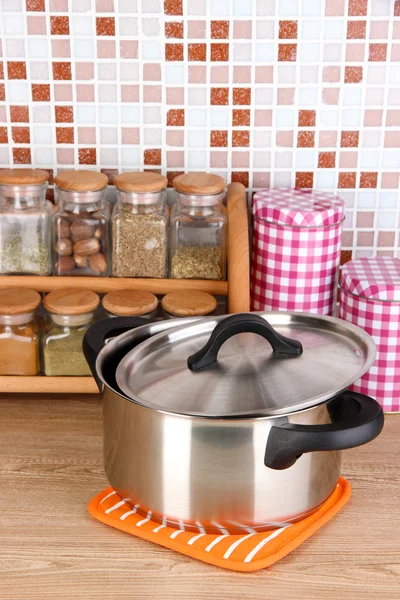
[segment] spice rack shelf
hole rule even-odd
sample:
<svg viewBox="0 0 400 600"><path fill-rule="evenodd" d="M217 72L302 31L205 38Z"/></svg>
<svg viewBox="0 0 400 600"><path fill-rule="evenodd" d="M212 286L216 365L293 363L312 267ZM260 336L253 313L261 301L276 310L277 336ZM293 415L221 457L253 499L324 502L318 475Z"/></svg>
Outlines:
<svg viewBox="0 0 400 600"><path fill-rule="evenodd" d="M98 293L106 293L114 290L125 289L147 290L155 294L163 295L176 290L195 289L215 295L227 297L228 313L245 312L250 311L249 237L248 214L245 187L239 183L231 183L227 190L228 240L228 281L201 280L147 279L84 277L0 276L0 288L12 286L28 287L39 292L47 292L72 286L92 290ZM0 376L0 392L29 393L98 393L98 389L92 377Z"/></svg>

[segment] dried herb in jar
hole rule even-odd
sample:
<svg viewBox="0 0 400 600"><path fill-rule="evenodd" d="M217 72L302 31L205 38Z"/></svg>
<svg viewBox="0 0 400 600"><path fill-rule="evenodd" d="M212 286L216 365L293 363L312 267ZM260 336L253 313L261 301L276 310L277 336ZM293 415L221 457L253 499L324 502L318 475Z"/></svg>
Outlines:
<svg viewBox="0 0 400 600"><path fill-rule="evenodd" d="M171 277L185 279L208 279L219 280L223 278L223 257L221 248L213 246L182 246L177 247L171 261Z"/></svg>
<svg viewBox="0 0 400 600"><path fill-rule="evenodd" d="M87 328L70 329L67 336L65 328L59 327L54 327L51 332L51 338L48 338L44 348L45 375L50 376L87 376L91 374L90 369L82 351L82 341Z"/></svg>
<svg viewBox="0 0 400 600"><path fill-rule="evenodd" d="M145 206L135 206L135 212L131 208L123 209L114 216L112 224L113 242L113 275L119 277L144 277L161 278L165 276L166 268L167 233L166 219L158 212L152 212Z"/></svg>
<svg viewBox="0 0 400 600"><path fill-rule="evenodd" d="M1 254L0 255L0 272L12 274L25 273L39 275L47 275L49 272L49 249L44 240L42 230L36 219L31 222L25 216L25 221L24 225L18 223L13 225L9 222L3 229L3 234L0 229Z"/></svg>

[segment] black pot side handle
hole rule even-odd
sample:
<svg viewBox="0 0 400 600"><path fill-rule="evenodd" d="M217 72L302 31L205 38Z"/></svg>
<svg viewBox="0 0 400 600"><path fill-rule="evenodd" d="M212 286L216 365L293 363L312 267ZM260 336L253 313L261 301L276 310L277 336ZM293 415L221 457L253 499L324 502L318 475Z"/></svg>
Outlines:
<svg viewBox="0 0 400 600"><path fill-rule="evenodd" d="M377 401L365 395L348 391L328 403L328 410L332 419L332 423L323 425L304 425L289 423L272 427L269 434L264 459L265 466L277 470L282 470L291 467L302 454L317 451L330 451L348 449L368 443L378 436L383 428L384 420L384 415L381 407Z"/></svg>
<svg viewBox="0 0 400 600"><path fill-rule="evenodd" d="M187 361L188 368L193 371L198 371L216 363L219 350L224 343L230 338L237 334L250 332L255 333L265 338L270 344L273 350L274 354L284 356L298 356L302 354L303 349L300 342L283 336L276 331L265 319L258 315L250 313L230 315L219 322L212 332L210 337L206 344L198 351L190 356Z"/></svg>
<svg viewBox="0 0 400 600"><path fill-rule="evenodd" d="M143 325L148 324L149 320L144 317L117 317L107 318L97 322L89 327L84 336L82 346L84 355L96 382L101 392L102 383L97 374L96 369L96 364L97 356L104 346L107 339L117 336L129 330Z"/></svg>

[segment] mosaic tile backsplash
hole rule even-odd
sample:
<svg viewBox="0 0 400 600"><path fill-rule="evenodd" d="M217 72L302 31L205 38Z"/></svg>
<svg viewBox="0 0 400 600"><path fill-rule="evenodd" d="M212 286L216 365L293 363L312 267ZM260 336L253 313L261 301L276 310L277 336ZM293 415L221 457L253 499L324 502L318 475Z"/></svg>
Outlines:
<svg viewBox="0 0 400 600"><path fill-rule="evenodd" d="M353 256L399 255L400 89L400 0L1 0L0 127L0 168L23 164L56 171L81 167L100 169L111 177L120 170L160 169L171 179L184 170L208 170L245 184L250 193L264 187L312 187L340 193L346 204L343 262Z"/></svg>

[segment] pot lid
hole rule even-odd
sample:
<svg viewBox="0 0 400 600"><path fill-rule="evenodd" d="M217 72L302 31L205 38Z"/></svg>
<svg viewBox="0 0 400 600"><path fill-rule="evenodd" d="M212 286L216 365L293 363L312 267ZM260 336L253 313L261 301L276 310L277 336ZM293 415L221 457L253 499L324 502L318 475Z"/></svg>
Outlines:
<svg viewBox="0 0 400 600"><path fill-rule="evenodd" d="M340 223L344 217L344 203L339 196L312 189L301 189L275 188L258 191L254 196L253 205L253 213L255 217L275 224L294 227L322 227L331 226Z"/></svg>
<svg viewBox="0 0 400 600"><path fill-rule="evenodd" d="M335 318L301 313L272 312L268 313L248 313L219 317L206 317L196 322L162 332L140 344L126 355L117 367L116 380L121 391L137 403L156 410L183 415L216 418L270 416L292 413L318 404L339 394L365 373L375 359L375 345L371 337L357 326Z"/></svg>
<svg viewBox="0 0 400 600"><path fill-rule="evenodd" d="M350 261L344 265L342 270L341 287L352 294L365 298L383 301L400 301L400 259L388 257L378 257L374 258L362 258Z"/></svg>

